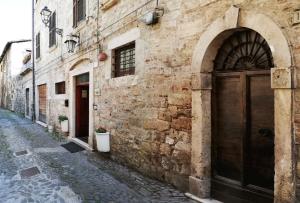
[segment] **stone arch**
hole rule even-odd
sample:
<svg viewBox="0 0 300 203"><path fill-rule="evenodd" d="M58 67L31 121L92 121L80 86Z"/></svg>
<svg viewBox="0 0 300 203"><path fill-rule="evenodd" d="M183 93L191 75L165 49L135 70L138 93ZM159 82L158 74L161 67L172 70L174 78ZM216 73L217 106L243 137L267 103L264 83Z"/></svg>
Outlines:
<svg viewBox="0 0 300 203"><path fill-rule="evenodd" d="M78 67L78 65L82 64L91 63L92 63L92 60L89 58L82 58L76 61L76 62L71 65L69 71L71 71Z"/></svg>
<svg viewBox="0 0 300 203"><path fill-rule="evenodd" d="M217 54L219 48L227 37L231 35L233 32L242 27L251 29L257 32L266 39L271 49L275 66L270 73L280 77L272 78L272 87L275 93L275 167L274 194L275 202L291 202L295 201L295 185L293 149L292 118L292 64L292 58L289 44L281 30L268 16L247 11L240 11L239 8L233 6L226 11L224 16L217 19L212 23L201 36L195 48L192 60L192 112L193 116L192 123L192 147L191 170L191 175L189 179L191 193L199 197L205 198L210 196L211 158L211 107L212 73L214 65L213 62Z"/></svg>

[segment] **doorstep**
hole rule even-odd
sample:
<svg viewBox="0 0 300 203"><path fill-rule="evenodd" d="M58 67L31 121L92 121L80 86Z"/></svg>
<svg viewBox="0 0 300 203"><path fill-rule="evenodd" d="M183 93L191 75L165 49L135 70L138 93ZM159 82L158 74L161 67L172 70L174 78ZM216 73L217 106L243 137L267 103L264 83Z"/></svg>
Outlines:
<svg viewBox="0 0 300 203"><path fill-rule="evenodd" d="M47 124L40 121L36 121L36 123L46 128L47 128Z"/></svg>
<svg viewBox="0 0 300 203"><path fill-rule="evenodd" d="M189 193L185 193L185 196L189 198L199 202L202 203L223 203L214 199L204 199L197 197L194 195Z"/></svg>
<svg viewBox="0 0 300 203"><path fill-rule="evenodd" d="M89 151L94 151L94 149L89 146L90 145L86 143L77 138L68 138L70 141L75 143L79 145Z"/></svg>

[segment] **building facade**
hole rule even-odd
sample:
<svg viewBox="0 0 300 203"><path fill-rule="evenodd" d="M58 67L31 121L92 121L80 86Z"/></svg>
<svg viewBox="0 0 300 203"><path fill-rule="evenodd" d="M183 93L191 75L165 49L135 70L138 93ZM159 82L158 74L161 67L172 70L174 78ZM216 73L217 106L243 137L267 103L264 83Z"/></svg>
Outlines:
<svg viewBox="0 0 300 203"><path fill-rule="evenodd" d="M19 40L15 41L11 41L6 44L0 57L0 76L1 80L0 84L1 102L0 100L1 107L14 111L20 114L25 114L25 102L24 98L25 93L23 84L26 83L23 77L29 77L25 76L30 72L31 68L31 64L30 53L27 53L26 50L30 50L31 46L31 40ZM31 83L31 79L26 80ZM29 101L26 103L29 104ZM22 73L22 75L19 74Z"/></svg>
<svg viewBox="0 0 300 203"><path fill-rule="evenodd" d="M59 127L58 115L66 115L69 120L69 138L91 149L95 148L95 129L99 127L105 128L111 135L111 156L114 160L130 166L145 174L167 182L198 197L205 198L211 197L228 202L244 199L259 202L297 202L297 185L299 181L300 171L298 166L300 94L298 90L298 65L300 58L300 40L298 36L300 32L300 4L298 0L258 1L235 0L231 1L201 0L164 0L156 1L137 0L84 0L65 1L51 0L37 0L35 7L35 41L36 115L39 125ZM52 12L48 23L43 23L40 13L46 6ZM74 52L67 49L65 41L71 42L70 38L77 42Z"/></svg>

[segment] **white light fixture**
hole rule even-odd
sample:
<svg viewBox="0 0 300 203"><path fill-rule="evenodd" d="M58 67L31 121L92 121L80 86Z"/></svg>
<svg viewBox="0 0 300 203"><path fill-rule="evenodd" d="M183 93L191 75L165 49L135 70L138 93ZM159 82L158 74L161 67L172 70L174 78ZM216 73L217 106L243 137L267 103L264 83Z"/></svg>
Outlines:
<svg viewBox="0 0 300 203"><path fill-rule="evenodd" d="M158 8L158 7L154 9L154 10L147 13L143 16L139 20L147 25L153 25L157 23L158 23L160 17L162 17L164 13L164 9L162 8Z"/></svg>
<svg viewBox="0 0 300 203"><path fill-rule="evenodd" d="M65 43L67 47L68 53L74 53L75 47L78 43L79 45L80 39L80 35L75 35L71 34L67 36L67 41L66 39Z"/></svg>
<svg viewBox="0 0 300 203"><path fill-rule="evenodd" d="M40 14L41 14L42 21L45 25L46 26L48 27L49 26L50 18L52 14L52 11L49 10L47 6L46 6L41 10Z"/></svg>
<svg viewBox="0 0 300 203"><path fill-rule="evenodd" d="M40 13L42 20L42 22L46 25L44 26L49 27L50 22L50 18L52 14L52 11L49 9L48 8L46 5L41 11ZM62 36L63 32L63 30L58 28L55 28L55 32L59 35Z"/></svg>

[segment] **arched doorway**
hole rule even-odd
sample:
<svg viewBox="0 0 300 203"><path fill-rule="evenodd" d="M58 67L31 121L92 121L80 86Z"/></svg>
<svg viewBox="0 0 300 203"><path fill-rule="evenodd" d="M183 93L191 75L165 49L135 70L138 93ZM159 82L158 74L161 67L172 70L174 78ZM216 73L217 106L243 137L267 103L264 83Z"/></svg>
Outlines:
<svg viewBox="0 0 300 203"><path fill-rule="evenodd" d="M265 39L258 33L249 29L239 29L229 36L220 47L214 61L212 103L212 181L211 194L213 198L226 202L273 202L274 178L274 92L271 88L270 70L274 65L271 51Z"/></svg>
<svg viewBox="0 0 300 203"><path fill-rule="evenodd" d="M274 116L275 136L275 161L274 192L274 202L296 202L295 197L296 193L295 186L295 163L293 121L293 99L294 70L291 50L287 39L281 28L272 19L265 15L254 11L244 10L240 9L235 6L231 6L222 16L214 20L205 30L201 35L193 53L192 64L192 127L191 172L189 179L189 193L197 197L206 198L211 198L211 185L213 177L212 140L214 131L212 124L213 79L212 81L215 66L214 62L218 53L219 48L224 44L224 40L228 39L231 35L242 28L246 28L251 29L260 34L267 42L271 50L274 62L274 66L271 70L271 85L274 92L274 106L275 112Z"/></svg>

